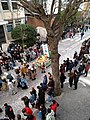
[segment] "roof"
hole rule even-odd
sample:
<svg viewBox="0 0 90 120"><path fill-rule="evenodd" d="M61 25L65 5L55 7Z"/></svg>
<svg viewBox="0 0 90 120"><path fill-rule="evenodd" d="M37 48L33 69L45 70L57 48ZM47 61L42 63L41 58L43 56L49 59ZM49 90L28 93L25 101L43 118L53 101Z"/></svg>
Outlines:
<svg viewBox="0 0 90 120"><path fill-rule="evenodd" d="M0 25L8 24L8 21L0 20Z"/></svg>

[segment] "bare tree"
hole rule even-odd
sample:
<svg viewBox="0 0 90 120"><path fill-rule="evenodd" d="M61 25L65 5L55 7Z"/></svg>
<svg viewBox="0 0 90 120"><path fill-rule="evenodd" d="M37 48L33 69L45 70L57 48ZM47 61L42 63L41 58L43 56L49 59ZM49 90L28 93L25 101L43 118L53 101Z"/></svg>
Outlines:
<svg viewBox="0 0 90 120"><path fill-rule="evenodd" d="M81 0L29 0L31 1L23 0L18 0L22 5L30 14L32 16L36 17L38 19L42 20L44 24L47 31L49 46L51 53L51 65L53 77L55 81L55 93L56 95L60 95L61 93L60 85L59 74L59 59L60 55L58 53L58 43L61 38L62 33L64 28L64 25L70 17L72 17L77 11L80 5L81 4L85 1ZM63 14L62 12L63 10Z"/></svg>

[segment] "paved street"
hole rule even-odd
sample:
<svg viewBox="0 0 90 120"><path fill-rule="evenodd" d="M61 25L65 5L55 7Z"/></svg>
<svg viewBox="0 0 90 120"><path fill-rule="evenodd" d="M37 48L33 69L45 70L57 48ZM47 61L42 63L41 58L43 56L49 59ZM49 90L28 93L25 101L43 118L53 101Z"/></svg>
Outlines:
<svg viewBox="0 0 90 120"><path fill-rule="evenodd" d="M59 42L59 45L58 50L61 55L60 60L59 64L60 62L60 64L64 62L62 61L67 59L68 56L70 59L73 59L73 55L75 52L76 51L79 53L81 46L83 41L88 40L86 39L90 38L90 30L87 32L86 32L82 40L81 41L80 34L78 34L75 36L74 37L74 38L69 39L71 38L69 38L65 40Z"/></svg>
<svg viewBox="0 0 90 120"><path fill-rule="evenodd" d="M58 120L89 120L90 116L90 87L85 87L81 84L78 85L78 89L75 91L71 89L70 90L67 86L69 85L65 84L64 88L63 92L64 90L63 95L62 93L60 100L58 97L57 100L58 101L60 105L58 110L57 113Z"/></svg>
<svg viewBox="0 0 90 120"><path fill-rule="evenodd" d="M63 92L61 96L56 98L55 98L59 103L60 105L57 112L57 120L88 120L88 119L90 116L90 101L89 103L90 97L90 87L89 87L83 83L85 82L80 82L78 86L78 89L74 91L73 89L69 89L68 87L68 83L66 81L66 84L64 86ZM18 89L18 93L16 95L10 96L8 92L4 92L0 91L0 105L4 110L3 103L8 102L13 108L16 114L19 113L21 113L21 111L24 106L23 102L21 101L21 97L25 95L29 96L29 92L32 86L36 87L42 80L43 76L43 74L41 74L40 70L37 70L37 79L34 81L32 81L28 79L29 87L29 89L25 90ZM86 34L85 32L84 39L82 40L80 40L80 35L75 36L73 39L67 39L64 41L59 42L59 50L58 50L61 55L60 60L60 64L68 57L72 59L75 51L79 52L82 43L85 39L89 38L90 34L90 29ZM50 66L48 69L47 67L47 72L52 70L51 69ZM0 114L0 118L2 118L4 116L4 112L3 114ZM36 115L36 113L35 109L32 110L34 111ZM38 118L37 120L39 120ZM47 105L48 107L48 104Z"/></svg>

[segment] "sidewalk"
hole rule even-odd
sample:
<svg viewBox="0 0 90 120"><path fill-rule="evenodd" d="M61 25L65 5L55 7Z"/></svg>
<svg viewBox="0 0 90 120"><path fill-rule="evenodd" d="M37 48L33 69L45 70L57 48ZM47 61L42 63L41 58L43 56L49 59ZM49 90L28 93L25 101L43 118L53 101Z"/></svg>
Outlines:
<svg viewBox="0 0 90 120"><path fill-rule="evenodd" d="M63 90L63 94L59 97L55 98L58 102L59 103L59 107L57 111L57 120L89 120L90 116L90 100L89 102L90 98L90 91L89 87L84 87L82 84L78 83L78 89L76 90L71 89L71 87L69 90L68 86L68 82L66 85L65 83Z"/></svg>
<svg viewBox="0 0 90 120"><path fill-rule="evenodd" d="M87 76L87 77L82 76L78 79L87 85L90 86L90 68Z"/></svg>
<svg viewBox="0 0 90 120"><path fill-rule="evenodd" d="M85 87L81 84L79 82L78 88L75 92L73 89L69 89L68 87L68 83L67 82L64 86L63 92L61 96L59 97L54 98L59 102L60 105L57 112L57 120L88 120L90 116L90 101L89 103L90 97L90 87ZM19 89L17 94L13 96L9 96L8 93L4 92L3 91L2 96L0 93L0 106L3 107L3 103L7 102L8 103L12 106L16 114L19 113L23 116L21 113L21 111L24 106L23 102L21 101L21 97L23 97L25 95L29 97L30 96L29 93L31 89L32 86L35 86L35 89L41 82L44 74L41 74L41 72L39 69L37 72L37 79L34 81L30 81L32 80L28 79L29 88L27 90L23 90ZM90 79L88 78L89 76L87 77L80 77L80 81L83 80L84 82L88 80L89 81ZM51 72L51 67L47 68L46 75L50 70ZM33 111L35 114L37 116L37 110L35 109L33 109ZM0 117L1 119L4 115L4 112L1 115L0 113ZM49 106L49 104L46 104L47 109ZM37 120L39 120L38 117L37 118ZM82 39L81 41L83 41ZM33 60L32 62L34 62ZM4 110L4 108L2 109ZM85 79L87 80L84 80Z"/></svg>
<svg viewBox="0 0 90 120"><path fill-rule="evenodd" d="M77 45L77 43L79 44L79 43L83 43L84 41L90 38L90 35L88 35L90 33L90 29L87 32L85 32L85 35L83 36L83 39L81 40L81 36L80 36L80 33L76 33L76 35L73 38L66 38L66 39L62 40L63 43L68 41L77 41L75 45ZM87 85L90 86L90 70L89 70L87 77L82 76L79 78L79 80ZM69 49L69 48L64 49L64 51ZM88 36L87 35L88 35Z"/></svg>
<svg viewBox="0 0 90 120"><path fill-rule="evenodd" d="M78 41L81 40L81 41L82 42L86 41L85 40L90 38L90 36L87 36L86 38L86 33L87 35L90 31L90 29L87 31L86 31L82 39L82 41L81 38L81 37L80 33L76 33L74 37L73 35L73 38L66 38L60 41L62 42L73 41L73 40Z"/></svg>

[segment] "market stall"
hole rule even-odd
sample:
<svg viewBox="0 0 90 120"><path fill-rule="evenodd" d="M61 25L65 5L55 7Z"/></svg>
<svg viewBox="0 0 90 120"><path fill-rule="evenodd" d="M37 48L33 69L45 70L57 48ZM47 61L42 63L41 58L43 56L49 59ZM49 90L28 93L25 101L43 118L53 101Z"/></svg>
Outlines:
<svg viewBox="0 0 90 120"><path fill-rule="evenodd" d="M48 57L47 55L41 55L43 56L39 56L36 60L36 65L37 67L41 67L43 64L44 63L46 67L50 66L51 65L51 61Z"/></svg>

